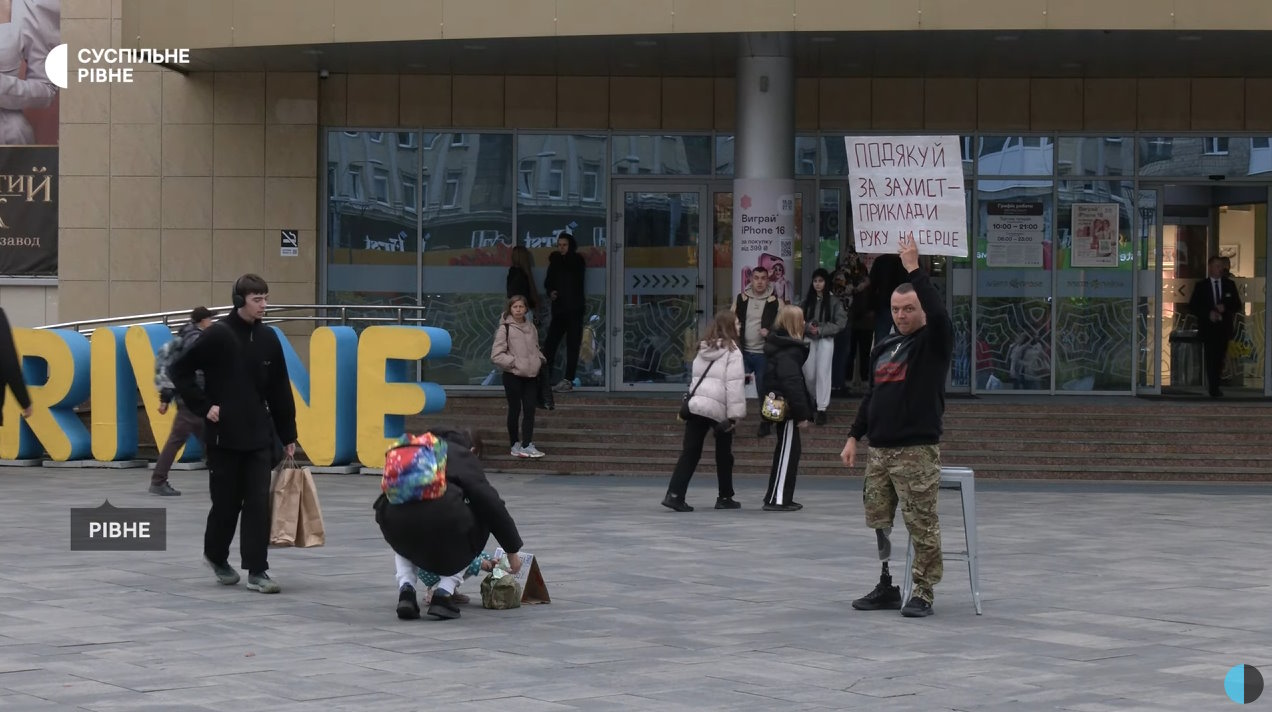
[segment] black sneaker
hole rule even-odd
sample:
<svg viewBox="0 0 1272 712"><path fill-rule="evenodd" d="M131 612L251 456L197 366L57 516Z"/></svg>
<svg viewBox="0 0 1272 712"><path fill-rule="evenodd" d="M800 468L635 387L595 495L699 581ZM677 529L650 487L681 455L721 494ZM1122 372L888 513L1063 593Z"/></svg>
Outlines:
<svg viewBox="0 0 1272 712"><path fill-rule="evenodd" d="M854 609L866 611L875 610L896 610L901 608L901 595L899 587L892 585L890 576L884 576L871 593L853 601L851 605Z"/></svg>
<svg viewBox="0 0 1272 712"><path fill-rule="evenodd" d="M152 484L149 488L149 493L152 494L162 496L180 496L181 492L173 488L170 483L166 481L159 485Z"/></svg>
<svg viewBox="0 0 1272 712"><path fill-rule="evenodd" d="M765 503L762 508L765 511L787 512L798 511L804 507L802 505L794 502L792 502L785 504L777 504Z"/></svg>
<svg viewBox="0 0 1272 712"><path fill-rule="evenodd" d="M398 618L402 620L414 620L420 618L420 608L417 601L415 588L407 584L400 589L399 598L396 610Z"/></svg>
<svg viewBox="0 0 1272 712"><path fill-rule="evenodd" d="M827 424L827 416L825 411L817 411L814 423L818 426L822 426Z"/></svg>
<svg viewBox="0 0 1272 712"><path fill-rule="evenodd" d="M240 575L226 562L214 562L205 556L204 561L214 572L219 583L223 585L236 585L240 580Z"/></svg>
<svg viewBox="0 0 1272 712"><path fill-rule="evenodd" d="M905 617L914 618L930 616L934 613L931 604L925 600L913 595L901 610L901 615Z"/></svg>
<svg viewBox="0 0 1272 712"><path fill-rule="evenodd" d="M461 613L457 605L452 601L451 596L438 589L432 595L430 605L427 611L429 615L441 620L452 619L456 619L460 617Z"/></svg>
<svg viewBox="0 0 1272 712"><path fill-rule="evenodd" d="M742 505L731 497L718 497L715 504L715 509L719 510L730 509L740 509Z"/></svg>
<svg viewBox="0 0 1272 712"><path fill-rule="evenodd" d="M663 506L678 512L691 512L695 509L686 503L683 496L676 496L669 492L661 503Z"/></svg>

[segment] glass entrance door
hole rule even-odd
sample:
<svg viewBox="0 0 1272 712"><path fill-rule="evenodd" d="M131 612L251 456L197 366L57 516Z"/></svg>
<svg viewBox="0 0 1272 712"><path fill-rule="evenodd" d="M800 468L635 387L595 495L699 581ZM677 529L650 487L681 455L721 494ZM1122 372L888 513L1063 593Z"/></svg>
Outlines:
<svg viewBox="0 0 1272 712"><path fill-rule="evenodd" d="M615 233L620 238L612 244L614 301L618 306L612 333L617 354L613 361L613 387L617 390L683 390L690 379L692 361L709 313L711 247L707 190L702 184L639 183L614 181Z"/></svg>
<svg viewBox="0 0 1272 712"><path fill-rule="evenodd" d="M1160 384L1162 393L1203 396L1208 392L1199 318L1189 304L1196 287L1207 276L1209 259L1219 256L1243 306L1234 316L1232 333L1221 368L1219 388L1227 396L1261 396L1269 393L1267 311L1267 279L1269 233L1267 188L1259 186L1166 185L1159 189L1163 206L1160 252Z"/></svg>

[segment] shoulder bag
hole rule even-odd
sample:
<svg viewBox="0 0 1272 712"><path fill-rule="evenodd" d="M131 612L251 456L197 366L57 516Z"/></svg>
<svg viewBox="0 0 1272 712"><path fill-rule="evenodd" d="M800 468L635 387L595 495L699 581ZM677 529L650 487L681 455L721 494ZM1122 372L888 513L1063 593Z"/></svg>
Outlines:
<svg viewBox="0 0 1272 712"><path fill-rule="evenodd" d="M689 392L683 395L682 401L678 415L678 419L682 421L686 421L690 418L691 414L689 406L689 402L698 389L716 361L712 361L708 366L698 381Z"/></svg>

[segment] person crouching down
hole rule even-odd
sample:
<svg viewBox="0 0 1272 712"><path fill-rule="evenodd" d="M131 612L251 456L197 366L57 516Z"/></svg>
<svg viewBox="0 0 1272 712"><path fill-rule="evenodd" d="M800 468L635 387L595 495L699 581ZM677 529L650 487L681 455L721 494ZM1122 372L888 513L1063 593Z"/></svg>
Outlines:
<svg viewBox="0 0 1272 712"><path fill-rule="evenodd" d="M437 573L439 580L429 602L428 614L438 619L453 619L461 616L453 595L484 548L491 534L508 554L508 563L512 573L520 572L522 539L502 499L486 478L473 439L468 433L437 427L419 436L404 435L386 454L381 496L375 501L376 522L390 547L414 568L398 565L399 591L399 618L417 618L418 613L413 582L419 569Z"/></svg>

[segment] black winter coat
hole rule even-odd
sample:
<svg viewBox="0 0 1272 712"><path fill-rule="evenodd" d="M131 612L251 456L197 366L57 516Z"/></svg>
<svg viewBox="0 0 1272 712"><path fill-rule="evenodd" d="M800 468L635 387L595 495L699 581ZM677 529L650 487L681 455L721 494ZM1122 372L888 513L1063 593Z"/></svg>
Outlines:
<svg viewBox="0 0 1272 712"><path fill-rule="evenodd" d="M515 524L499 494L488 481L478 458L446 431L431 431L447 440L446 491L440 499L392 505L383 494L375 502L376 520L386 541L394 551L422 569L444 576L463 571L485 547L492 533L501 547L508 553L519 553L523 544Z"/></svg>
<svg viewBox="0 0 1272 712"><path fill-rule="evenodd" d="M586 264L583 258L573 247L572 241L572 248L565 255L554 251L549 258L549 264L545 278L545 298L550 300L553 313L583 312L586 306L585 283ZM551 301L551 294L554 290L558 293L557 298Z"/></svg>
<svg viewBox="0 0 1272 712"><path fill-rule="evenodd" d="M807 344L790 336L784 329L771 330L767 337L764 349L766 368L763 382L766 390L782 395L787 403L787 419L798 421L812 420L816 412L815 404L808 390L802 370L810 350Z"/></svg>
<svg viewBox="0 0 1272 712"><path fill-rule="evenodd" d="M31 400L24 379L19 356L17 352L11 328L4 310L0 308L0 413L2 413L6 387L13 392L20 406L24 409L31 406Z"/></svg>
<svg viewBox="0 0 1272 712"><path fill-rule="evenodd" d="M513 266L509 268L506 278L506 297L510 298L517 295L521 295L527 300L529 309L532 313L538 307L532 287L530 279L521 268Z"/></svg>
<svg viewBox="0 0 1272 712"><path fill-rule="evenodd" d="M276 447L276 438L286 445L297 439L296 411L283 351L276 332L260 322L247 323L233 310L229 315L214 323L169 367L169 375L183 401L192 412L203 415L205 419L205 441L208 445L230 450L249 451ZM206 421L206 414L213 405L220 406L219 422ZM200 387L197 376L198 370L204 373L204 386Z"/></svg>

